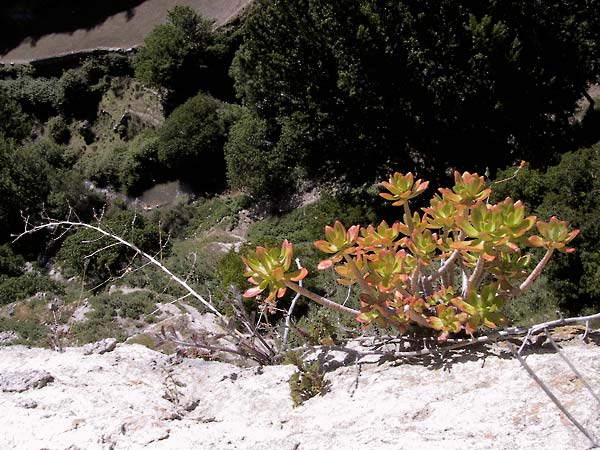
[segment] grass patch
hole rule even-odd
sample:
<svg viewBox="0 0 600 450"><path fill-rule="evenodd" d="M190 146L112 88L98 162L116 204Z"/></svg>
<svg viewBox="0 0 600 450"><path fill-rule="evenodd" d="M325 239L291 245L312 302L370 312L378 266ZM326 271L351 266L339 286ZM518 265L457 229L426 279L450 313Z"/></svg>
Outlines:
<svg viewBox="0 0 600 450"><path fill-rule="evenodd" d="M230 229L236 226L238 221L238 213L249 205L249 200L243 193L229 196L218 196L193 204L193 208L192 217L186 229L186 235L198 237L201 233L206 232L218 226L224 229Z"/></svg>

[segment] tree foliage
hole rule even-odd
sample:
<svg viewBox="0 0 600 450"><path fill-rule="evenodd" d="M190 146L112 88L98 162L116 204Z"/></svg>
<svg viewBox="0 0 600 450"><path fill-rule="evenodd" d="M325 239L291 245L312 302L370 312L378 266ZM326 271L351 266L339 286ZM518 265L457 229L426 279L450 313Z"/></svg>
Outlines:
<svg viewBox="0 0 600 450"><path fill-rule="evenodd" d="M251 113L246 108L229 130L228 139L224 148L224 156L226 161L227 179L229 186L236 189L244 188L252 195L259 196L263 195L274 196L276 192L284 187L286 182L290 182L289 177L285 175L286 163L287 156L273 148L274 144L271 140L267 121Z"/></svg>
<svg viewBox="0 0 600 450"><path fill-rule="evenodd" d="M0 199L0 240L6 242L12 233L19 231L22 227L22 215L34 214L41 210L50 190L50 172L48 163L29 147L19 147L12 141L0 137Z"/></svg>
<svg viewBox="0 0 600 450"><path fill-rule="evenodd" d="M210 192L217 192L225 185L225 167L223 149L226 138L226 125L225 112L227 105L208 95L200 93L174 110L165 122L158 134L158 160L163 165L175 176L189 180L199 189Z"/></svg>
<svg viewBox="0 0 600 450"><path fill-rule="evenodd" d="M582 308L600 304L600 230L598 226L600 222L600 181L597 176L600 172L600 144L592 147L564 154L559 164L543 170L528 170L519 174L516 178L498 186L498 196L517 195L530 204L535 213L545 219L555 214L581 230L577 243L578 251L572 254L558 256L549 266L547 287L551 294L561 306L574 313L579 312Z"/></svg>
<svg viewBox="0 0 600 450"><path fill-rule="evenodd" d="M545 3L534 1L487 2L418 0L405 2L388 1L260 0L255 3L245 28L245 40L237 53L231 70L239 96L256 117L267 122L269 150L278 159L282 153L313 177L341 176L358 180L370 180L383 167L397 165L422 171L466 166L483 171L487 167L502 167L516 158L541 161L547 158L548 145L564 141L569 128L566 121L588 80L593 77L597 56L593 25L596 1L584 4L567 0Z"/></svg>
<svg viewBox="0 0 600 450"><path fill-rule="evenodd" d="M134 259L135 253L130 249L121 245L115 245L112 240L90 229L79 229L65 240L56 256L66 276L80 275L89 287L94 287L108 280L112 277L121 275ZM101 222L102 228L124 239L142 249L153 254L159 250L160 244L158 229L142 217L126 211L118 211Z"/></svg>
<svg viewBox="0 0 600 450"><path fill-rule="evenodd" d="M213 31L213 22L200 16L192 8L185 6L177 6L168 12L167 23L156 26L148 36L136 56L135 67L135 74L138 79L150 86L165 88L170 91L196 92L199 86L198 82L195 78L200 78L207 75L207 68L213 61L215 54L219 52L218 39L218 32Z"/></svg>
<svg viewBox="0 0 600 450"><path fill-rule="evenodd" d="M16 139L18 141L23 139L29 135L32 126L29 118L22 110L19 104L8 96L4 89L0 88L0 134L8 138Z"/></svg>

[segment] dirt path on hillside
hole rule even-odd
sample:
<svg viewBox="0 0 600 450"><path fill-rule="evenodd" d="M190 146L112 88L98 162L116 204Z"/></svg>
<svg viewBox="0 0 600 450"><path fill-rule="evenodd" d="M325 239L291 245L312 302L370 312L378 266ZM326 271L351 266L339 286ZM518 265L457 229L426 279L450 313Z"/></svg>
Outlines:
<svg viewBox="0 0 600 450"><path fill-rule="evenodd" d="M177 5L188 5L204 16L214 19L220 26L240 14L252 0L147 0L138 6L110 17L100 24L90 29L81 29L71 33L61 33L49 34L34 42L29 39L23 42L19 46L0 56L0 63L11 63L20 64L51 57L97 49L126 49L140 45L148 33L157 25L165 21L168 11Z"/></svg>

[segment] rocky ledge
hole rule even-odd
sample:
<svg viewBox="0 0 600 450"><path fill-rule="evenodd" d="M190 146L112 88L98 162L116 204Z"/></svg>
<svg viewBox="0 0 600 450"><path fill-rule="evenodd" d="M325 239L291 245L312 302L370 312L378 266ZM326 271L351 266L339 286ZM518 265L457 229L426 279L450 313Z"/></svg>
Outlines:
<svg viewBox="0 0 600 450"><path fill-rule="evenodd" d="M295 370L294 366L242 367L226 363L164 355L138 345L105 345L94 348L69 348L62 352L16 346L0 348L0 449L73 449L249 449L256 450L397 449L513 449L532 448L555 449L587 449L591 442L557 409L508 351L467 350L421 361L342 365L325 374L331 389L295 408L290 398L289 377ZM600 436L600 416L598 404L555 352L541 348L526 356L529 364L585 427ZM600 350L597 344L576 339L563 343L564 351L599 394L600 388Z"/></svg>

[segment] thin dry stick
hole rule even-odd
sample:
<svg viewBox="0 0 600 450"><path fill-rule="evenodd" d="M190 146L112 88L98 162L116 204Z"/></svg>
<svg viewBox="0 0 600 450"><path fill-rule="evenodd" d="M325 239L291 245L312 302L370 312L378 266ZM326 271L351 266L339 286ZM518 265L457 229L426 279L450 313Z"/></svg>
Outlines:
<svg viewBox="0 0 600 450"><path fill-rule="evenodd" d="M531 327L531 332L533 333L541 331L547 328L552 328L563 325L572 324L570 323L588 322L600 319L600 312L595 314L586 316L575 317L569 318L562 318L547 322L538 324Z"/></svg>
<svg viewBox="0 0 600 450"><path fill-rule="evenodd" d="M186 282L174 274L153 256L143 251L138 247L117 235L107 231L100 227L80 222L64 221L54 220L50 219L48 223L45 223L26 230L17 236L13 241L14 242L26 235L34 233L47 228L55 228L61 226L67 226L79 228L86 228L94 230L130 248L148 260L168 275L172 279L178 283L212 312L220 318L224 320L224 316L211 304L199 294Z"/></svg>
<svg viewBox="0 0 600 450"><path fill-rule="evenodd" d="M348 291L345 299L342 303L342 304L344 307L349 300L352 292L352 286L351 284L348 288Z"/></svg>
<svg viewBox="0 0 600 450"><path fill-rule="evenodd" d="M596 320L600 319L600 312L592 315L567 318L562 317L555 320L534 325L530 328L525 339L519 349L520 354L528 343L531 335L538 333L548 328L554 328L558 326L567 325L573 323L578 323L582 322L586 323L586 331L584 334L583 338L585 338L589 332L590 323L592 320Z"/></svg>
<svg viewBox="0 0 600 450"><path fill-rule="evenodd" d="M324 306L340 313L353 316L357 316L360 312L351 308L347 307L316 294L291 281L285 280L284 282L287 287L304 296Z"/></svg>
<svg viewBox="0 0 600 450"><path fill-rule="evenodd" d="M291 325L291 318L292 314L297 302L301 296L301 293L296 293L287 312L285 319L285 325L281 348L281 352L286 352L288 338ZM295 261L297 266L299 270L303 268L302 267L299 258L296 258ZM303 285L303 281L301 279L298 283L301 288Z"/></svg>
<svg viewBox="0 0 600 450"><path fill-rule="evenodd" d="M178 302L192 295L189 293L187 293L187 294L165 304L166 305L170 305ZM148 314L143 317L146 318L147 318L155 314L161 310L161 308L156 308L155 310Z"/></svg>
<svg viewBox="0 0 600 450"><path fill-rule="evenodd" d="M560 348L552 337L548 329L545 329L547 339L551 344L560 356L571 369L577 377L584 385L595 399L600 403L600 398L596 395L594 391L587 381L575 367Z"/></svg>
<svg viewBox="0 0 600 450"><path fill-rule="evenodd" d="M516 351L513 345L508 343L512 353L516 357L523 367L539 386L559 409L591 442L593 446L598 446L599 444L590 432L574 418L547 386L535 373L520 354L520 352Z"/></svg>

